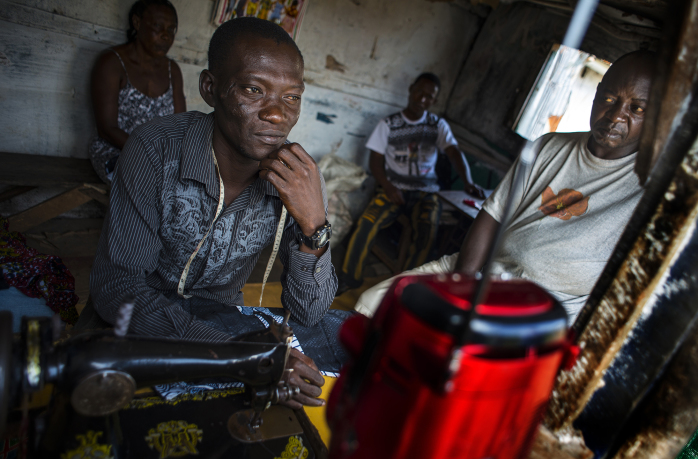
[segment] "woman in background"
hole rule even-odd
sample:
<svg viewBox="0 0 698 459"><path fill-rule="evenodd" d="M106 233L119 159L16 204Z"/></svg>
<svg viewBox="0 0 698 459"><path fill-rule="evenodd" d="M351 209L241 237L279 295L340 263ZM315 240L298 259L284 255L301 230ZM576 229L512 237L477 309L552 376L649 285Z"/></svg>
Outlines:
<svg viewBox="0 0 698 459"><path fill-rule="evenodd" d="M110 184L116 162L131 132L138 126L156 117L186 111L182 74L178 65L167 57L167 53L172 45L177 29L178 22L175 7L167 0L139 0L130 8L129 19L128 42L105 51L99 58L92 72L91 91L98 136L91 142L89 150L91 161L98 175L105 183Z"/></svg>

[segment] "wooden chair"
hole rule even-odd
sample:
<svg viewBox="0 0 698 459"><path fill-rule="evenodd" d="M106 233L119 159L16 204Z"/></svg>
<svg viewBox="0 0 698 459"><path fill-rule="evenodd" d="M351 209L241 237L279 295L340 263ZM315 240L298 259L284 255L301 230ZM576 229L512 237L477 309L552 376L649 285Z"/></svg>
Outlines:
<svg viewBox="0 0 698 459"><path fill-rule="evenodd" d="M402 214L397 218L396 223L401 226L401 231L397 249L397 258L385 250L377 241L372 248L372 253L378 257L380 261L384 263L389 268L393 274L397 274L403 272L412 236L412 229L410 220L406 215Z"/></svg>

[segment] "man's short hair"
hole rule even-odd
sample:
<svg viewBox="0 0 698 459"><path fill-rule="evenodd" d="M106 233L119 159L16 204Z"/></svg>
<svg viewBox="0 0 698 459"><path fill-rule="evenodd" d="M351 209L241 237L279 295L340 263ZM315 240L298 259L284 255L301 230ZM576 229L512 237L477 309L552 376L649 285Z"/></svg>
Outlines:
<svg viewBox="0 0 698 459"><path fill-rule="evenodd" d="M423 73L418 76L417 77L414 81L413 84L417 84L420 80L425 79L432 82L438 88L442 87L441 86L440 80L435 74L426 72L428 73Z"/></svg>
<svg viewBox="0 0 698 459"><path fill-rule="evenodd" d="M298 47L294 41L286 31L278 25L272 22L254 17L242 17L229 20L222 24L214 33L210 41L208 52L208 66L210 71L215 73L220 65L228 58L230 51L235 45L240 38L252 35L261 38L275 40L277 44L286 44L292 47L297 53L303 64L303 57Z"/></svg>

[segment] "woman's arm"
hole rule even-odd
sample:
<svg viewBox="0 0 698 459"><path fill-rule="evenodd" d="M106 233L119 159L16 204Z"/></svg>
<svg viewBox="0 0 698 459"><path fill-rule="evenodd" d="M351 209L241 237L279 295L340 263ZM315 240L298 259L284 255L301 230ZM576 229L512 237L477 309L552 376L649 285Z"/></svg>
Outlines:
<svg viewBox="0 0 698 459"><path fill-rule="evenodd" d="M103 139L109 142L118 148L122 150L129 135L118 126L118 98L122 76L126 77L118 58L112 51L106 51L99 57L93 69L91 80L91 91L93 108L98 134Z"/></svg>
<svg viewBox="0 0 698 459"><path fill-rule="evenodd" d="M186 106L186 101L183 90L183 77L181 71L179 67L175 61L171 61L172 63L172 77L173 91L174 109L174 113L181 113L187 111Z"/></svg>

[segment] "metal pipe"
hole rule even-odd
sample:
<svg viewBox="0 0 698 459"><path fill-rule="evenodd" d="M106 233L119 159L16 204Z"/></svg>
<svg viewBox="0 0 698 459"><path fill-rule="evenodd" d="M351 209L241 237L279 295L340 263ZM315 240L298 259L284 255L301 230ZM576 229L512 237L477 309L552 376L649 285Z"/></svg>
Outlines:
<svg viewBox="0 0 698 459"><path fill-rule="evenodd" d="M562 43L561 45L576 49L579 49L582 41L591 22L595 11L598 5L598 0L580 0L575 8L569 25Z"/></svg>

